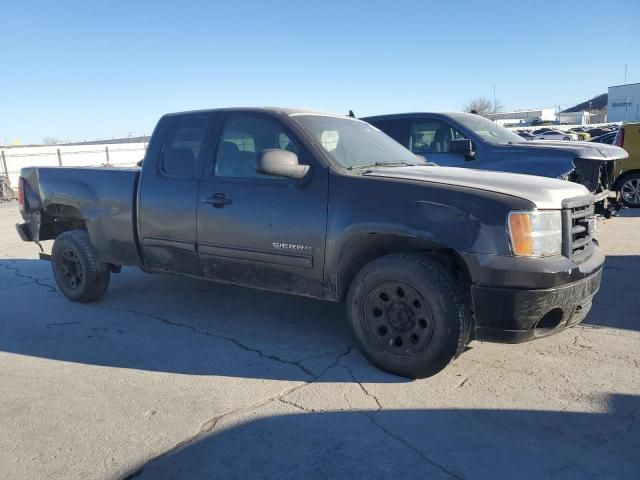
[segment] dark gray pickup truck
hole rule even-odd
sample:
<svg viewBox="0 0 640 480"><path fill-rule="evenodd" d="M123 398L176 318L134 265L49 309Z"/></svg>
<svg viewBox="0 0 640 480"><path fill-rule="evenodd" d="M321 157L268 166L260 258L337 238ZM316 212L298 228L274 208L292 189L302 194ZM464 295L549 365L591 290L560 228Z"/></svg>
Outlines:
<svg viewBox="0 0 640 480"><path fill-rule="evenodd" d="M362 118L386 133L413 152L438 165L528 174L562 179L582 184L594 195L598 212L608 216L614 209L619 208L615 186L615 181L622 171L622 162L629 156L625 150L615 146L582 142L552 141L547 140L527 141L511 131L479 115L464 113L422 113L384 115Z"/></svg>
<svg viewBox="0 0 640 480"><path fill-rule="evenodd" d="M125 265L136 266L148 272L165 272L336 301L346 300L348 317L357 342L366 357L386 371L409 377L425 377L442 370L473 339L517 343L556 333L583 320L598 289L604 258L594 239L594 198L583 185L533 176L432 166L362 120L301 110L258 108L209 110L166 115L158 122L140 169L68 168L26 168L21 171L19 190L20 209L25 222L16 226L22 240L36 242L55 239L50 258L55 279L62 293L75 302L95 301L105 293L111 275Z"/></svg>

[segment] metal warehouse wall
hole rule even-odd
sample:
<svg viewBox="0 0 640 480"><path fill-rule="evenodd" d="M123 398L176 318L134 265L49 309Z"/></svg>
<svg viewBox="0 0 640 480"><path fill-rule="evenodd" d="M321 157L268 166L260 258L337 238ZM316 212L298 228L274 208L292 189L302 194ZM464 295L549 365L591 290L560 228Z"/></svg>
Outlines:
<svg viewBox="0 0 640 480"><path fill-rule="evenodd" d="M631 84L608 87L608 110L607 119L612 122L622 121L627 122L640 121L640 83Z"/></svg>

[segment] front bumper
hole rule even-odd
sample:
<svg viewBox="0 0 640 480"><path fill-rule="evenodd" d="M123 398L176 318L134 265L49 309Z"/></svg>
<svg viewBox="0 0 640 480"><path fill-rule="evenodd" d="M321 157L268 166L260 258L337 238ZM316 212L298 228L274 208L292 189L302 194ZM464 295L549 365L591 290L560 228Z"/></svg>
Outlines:
<svg viewBox="0 0 640 480"><path fill-rule="evenodd" d="M591 307L592 301L600 286L604 256L595 245L591 257L578 265L567 259L551 259L494 258L477 263L470 269L474 282L472 293L475 326L474 339L505 343L520 343L557 333L584 320Z"/></svg>

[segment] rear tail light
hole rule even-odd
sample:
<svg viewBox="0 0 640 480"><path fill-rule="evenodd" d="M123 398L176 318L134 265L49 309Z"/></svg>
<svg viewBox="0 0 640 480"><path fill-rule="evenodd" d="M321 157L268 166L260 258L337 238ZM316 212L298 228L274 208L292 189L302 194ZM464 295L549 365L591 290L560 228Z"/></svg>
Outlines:
<svg viewBox="0 0 640 480"><path fill-rule="evenodd" d="M624 144L624 129L621 127L618 131L615 137L614 141L614 145L615 145L622 148Z"/></svg>
<svg viewBox="0 0 640 480"><path fill-rule="evenodd" d="M25 181L23 177L19 177L18 186L18 193L19 209L21 213L25 213L25 202L24 189Z"/></svg>

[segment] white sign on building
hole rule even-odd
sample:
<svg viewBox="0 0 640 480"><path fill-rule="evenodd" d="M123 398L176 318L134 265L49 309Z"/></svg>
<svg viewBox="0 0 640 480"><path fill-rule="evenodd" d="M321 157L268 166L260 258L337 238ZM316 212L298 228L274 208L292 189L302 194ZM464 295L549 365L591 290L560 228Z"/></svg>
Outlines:
<svg viewBox="0 0 640 480"><path fill-rule="evenodd" d="M608 102L607 121L612 122L635 122L640 121L640 83L635 83L609 87L608 92Z"/></svg>

